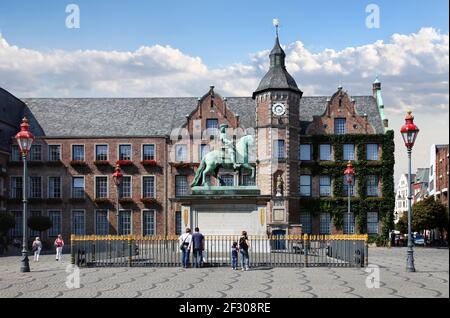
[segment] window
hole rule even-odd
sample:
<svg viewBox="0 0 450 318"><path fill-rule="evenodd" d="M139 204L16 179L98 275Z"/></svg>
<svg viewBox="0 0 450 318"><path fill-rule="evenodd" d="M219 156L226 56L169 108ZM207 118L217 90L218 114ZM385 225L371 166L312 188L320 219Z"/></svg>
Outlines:
<svg viewBox="0 0 450 318"><path fill-rule="evenodd" d="M85 156L84 145L72 145L72 160L75 161L83 161L85 160Z"/></svg>
<svg viewBox="0 0 450 318"><path fill-rule="evenodd" d="M207 144L201 144L200 147L200 151L199 158L201 161L208 152L209 154L210 148L211 147Z"/></svg>
<svg viewBox="0 0 450 318"><path fill-rule="evenodd" d="M11 236L13 237L22 236L23 234L23 216L22 211L14 211L10 212L12 213L15 219L15 225L13 229L11 229Z"/></svg>
<svg viewBox="0 0 450 318"><path fill-rule="evenodd" d="M95 179L96 192L95 195L96 198L107 198L108 196L108 178L105 176L97 176Z"/></svg>
<svg viewBox="0 0 450 318"><path fill-rule="evenodd" d="M273 152L274 158L280 159L284 159L286 157L285 152L285 140L275 140L274 143L274 154Z"/></svg>
<svg viewBox="0 0 450 318"><path fill-rule="evenodd" d="M40 145L32 145L31 149L30 150L30 161L42 161L42 146Z"/></svg>
<svg viewBox="0 0 450 318"><path fill-rule="evenodd" d="M209 129L217 129L219 128L218 123L218 119L207 119L206 122L206 128Z"/></svg>
<svg viewBox="0 0 450 318"><path fill-rule="evenodd" d="M72 213L72 234L80 235L84 235L85 233L85 214L84 210L73 210Z"/></svg>
<svg viewBox="0 0 450 318"><path fill-rule="evenodd" d="M152 144L142 145L142 160L155 160L155 145Z"/></svg>
<svg viewBox="0 0 450 318"><path fill-rule="evenodd" d="M13 162L17 162L21 160L20 152L19 147L18 145L12 145L11 150L11 161Z"/></svg>
<svg viewBox="0 0 450 318"><path fill-rule="evenodd" d="M95 213L95 231L96 235L107 235L109 234L109 230L108 211L106 210L96 210Z"/></svg>
<svg viewBox="0 0 450 318"><path fill-rule="evenodd" d="M85 196L85 181L84 177L72 177L72 198L84 198Z"/></svg>
<svg viewBox="0 0 450 318"><path fill-rule="evenodd" d="M303 196L311 196L311 176L309 175L301 175L299 179L300 189L300 195Z"/></svg>
<svg viewBox="0 0 450 318"><path fill-rule="evenodd" d="M366 146L366 150L367 160L371 161L375 161L379 160L379 145L377 144L367 144Z"/></svg>
<svg viewBox="0 0 450 318"><path fill-rule="evenodd" d="M321 176L320 177L320 196L330 196L331 194L331 176L327 175L323 175Z"/></svg>
<svg viewBox="0 0 450 318"><path fill-rule="evenodd" d="M187 161L187 145L185 144L177 144L175 148L176 152L176 156L175 161Z"/></svg>
<svg viewBox="0 0 450 318"><path fill-rule="evenodd" d="M142 217L143 225L143 234L144 236L148 236L155 235L155 211L153 210L144 210L143 213Z"/></svg>
<svg viewBox="0 0 450 318"><path fill-rule="evenodd" d="M220 176L222 179L224 183L224 186L234 186L234 176L229 174L225 174Z"/></svg>
<svg viewBox="0 0 450 318"><path fill-rule="evenodd" d="M371 196L374 197L379 196L378 189L378 176L374 175L370 175L368 176L367 177L367 185L366 192L367 196Z"/></svg>
<svg viewBox="0 0 450 318"><path fill-rule="evenodd" d="M51 161L57 161L61 160L61 145L49 145L48 148L48 160Z"/></svg>
<svg viewBox="0 0 450 318"><path fill-rule="evenodd" d="M348 161L354 161L355 159L355 145L353 144L344 144L343 147L343 160Z"/></svg>
<svg viewBox="0 0 450 318"><path fill-rule="evenodd" d="M22 177L11 177L11 185L10 194L12 199L21 199L23 195L23 186Z"/></svg>
<svg viewBox="0 0 450 318"><path fill-rule="evenodd" d="M55 237L62 232L61 229L61 211L53 211L53 210L48 212L48 216L52 222L52 229L51 227L48 231L48 236L53 237Z"/></svg>
<svg viewBox="0 0 450 318"><path fill-rule="evenodd" d="M254 176L252 179L251 175L243 175L243 182L242 182L244 186L254 186L256 185Z"/></svg>
<svg viewBox="0 0 450 318"><path fill-rule="evenodd" d="M119 212L119 225L118 234L121 235L130 235L132 231L131 224L131 211L129 210L123 210Z"/></svg>
<svg viewBox="0 0 450 318"><path fill-rule="evenodd" d="M48 180L48 198L61 198L61 178L59 177L49 177Z"/></svg>
<svg viewBox="0 0 450 318"><path fill-rule="evenodd" d="M343 216L343 230L344 234L354 234L355 232L355 220L354 213L351 212L349 216L349 213L344 213ZM350 229L349 226L349 220L350 222Z"/></svg>
<svg viewBox="0 0 450 318"><path fill-rule="evenodd" d="M300 215L300 223L302 226L302 232L304 233L311 234L312 232L312 220L311 213L309 212L301 212Z"/></svg>
<svg viewBox="0 0 450 318"><path fill-rule="evenodd" d="M300 154L299 159L302 160L307 161L311 160L311 144L301 144L300 147Z"/></svg>
<svg viewBox="0 0 450 318"><path fill-rule="evenodd" d="M175 234L177 235L181 235L182 233L182 222L181 211L176 211L175 216Z"/></svg>
<svg viewBox="0 0 450 318"><path fill-rule="evenodd" d="M349 186L350 188L350 196L354 196L355 182L355 176L352 176L352 183L349 185L347 181L347 176L343 176L343 181L344 185L343 189L344 191L343 196L348 196Z"/></svg>
<svg viewBox="0 0 450 318"><path fill-rule="evenodd" d="M96 161L107 161L108 159L108 145L96 145L95 148L96 153L95 158Z"/></svg>
<svg viewBox="0 0 450 318"><path fill-rule="evenodd" d="M42 198L42 186L41 177L39 177L33 176L29 178L30 182L29 195L30 198Z"/></svg>
<svg viewBox="0 0 450 318"><path fill-rule="evenodd" d="M330 213L320 213L320 234L331 234L331 217Z"/></svg>
<svg viewBox="0 0 450 318"><path fill-rule="evenodd" d="M131 145L119 145L119 160L125 160L130 161L131 159Z"/></svg>
<svg viewBox="0 0 450 318"><path fill-rule="evenodd" d="M28 234L30 237L34 237L39 236L41 235L40 231L32 230L32 229L28 227ZM40 210L31 210L29 213L29 217L40 216L42 214Z"/></svg>
<svg viewBox="0 0 450 318"><path fill-rule="evenodd" d="M331 157L331 145L329 144L321 144L319 148L320 154L320 160L323 161L328 161L332 160Z"/></svg>
<svg viewBox="0 0 450 318"><path fill-rule="evenodd" d="M346 119L344 118L336 118L334 121L335 134L341 135L342 134L346 134Z"/></svg>
<svg viewBox="0 0 450 318"><path fill-rule="evenodd" d="M367 215L367 228L368 234L378 234L378 213L376 212L368 212Z"/></svg>
<svg viewBox="0 0 450 318"><path fill-rule="evenodd" d="M121 184L119 190L119 197L122 198L131 198L132 194L131 195L132 185L132 180L131 176L123 176Z"/></svg>
<svg viewBox="0 0 450 318"><path fill-rule="evenodd" d="M142 197L145 198L154 198L155 196L155 177L153 176L144 176L142 180L143 185L142 186L142 192L143 190Z"/></svg>
<svg viewBox="0 0 450 318"><path fill-rule="evenodd" d="M176 176L175 185L176 196L184 196L188 194L188 187L187 176Z"/></svg>

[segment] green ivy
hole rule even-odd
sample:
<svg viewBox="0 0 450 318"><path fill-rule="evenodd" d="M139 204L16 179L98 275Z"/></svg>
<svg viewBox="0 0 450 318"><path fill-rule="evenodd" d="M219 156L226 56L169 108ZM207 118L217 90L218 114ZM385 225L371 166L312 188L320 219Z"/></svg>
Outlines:
<svg viewBox="0 0 450 318"><path fill-rule="evenodd" d="M355 176L357 183L358 198L351 198L352 211L355 216L356 223L361 234L367 233L367 211L378 212L379 220L382 224L382 237L387 238L390 230L394 228L394 218L395 198L393 177L395 160L394 155L395 148L394 141L394 133L391 129L384 134L368 135L357 134L353 135L329 135L307 136L302 137L302 143L313 143L313 161L302 163L302 167L309 168L313 176L322 175L331 175L333 180L333 198L300 198L300 205L302 209L310 211L315 215L324 212L329 212L337 229L342 228L344 215L347 211L347 199L344 193L343 174L347 164L343 160L343 144L348 143L355 144L358 160L354 162ZM366 183L368 175L378 175L382 184L381 191L381 197L377 198L366 197ZM333 146L335 161L331 162L319 162L319 144L328 143ZM367 161L366 143L379 143L381 150L381 157L379 161Z"/></svg>

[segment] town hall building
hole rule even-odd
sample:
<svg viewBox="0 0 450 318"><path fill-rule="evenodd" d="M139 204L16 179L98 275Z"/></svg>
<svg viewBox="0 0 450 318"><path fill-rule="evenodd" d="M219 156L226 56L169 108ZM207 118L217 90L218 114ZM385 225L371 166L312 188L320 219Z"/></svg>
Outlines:
<svg viewBox="0 0 450 318"><path fill-rule="evenodd" d="M60 233L67 238L72 234L123 235L165 235L180 234L187 227L199 227L204 234L233 235L245 230L251 235L308 233L313 234L364 233L377 236L392 226L395 197L393 185L393 134L384 115L381 84L377 79L368 90L372 92L366 96L353 96L342 87L330 91L330 96L306 96L286 68L286 56L277 37L270 55L270 68L250 97L225 97L213 86L200 98L17 98L0 88L0 213L13 213L17 225L11 232L12 236L22 236L22 163L14 137L24 116L35 138L28 160L28 215L46 215L53 221L53 227L41 236L50 240ZM222 149L221 128L226 129L231 141L237 144L243 136L253 135L254 147L248 153L248 163L253 169L219 168L216 177L212 174L207 174L203 190L197 192L192 185L197 171L202 168L202 160L210 151ZM344 170L351 160L356 173L350 186L344 177ZM121 185L117 189L111 177L118 162L123 174ZM351 194L351 214L347 213L348 186Z"/></svg>

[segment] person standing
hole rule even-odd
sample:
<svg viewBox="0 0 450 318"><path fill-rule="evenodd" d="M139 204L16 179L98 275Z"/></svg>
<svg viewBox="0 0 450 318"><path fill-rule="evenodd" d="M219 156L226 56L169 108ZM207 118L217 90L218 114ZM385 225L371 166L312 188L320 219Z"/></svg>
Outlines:
<svg viewBox="0 0 450 318"><path fill-rule="evenodd" d="M58 235L54 243L54 245L56 248L56 261L62 261L62 250L64 245L64 241L61 234L58 234Z"/></svg>
<svg viewBox="0 0 450 318"><path fill-rule="evenodd" d="M238 259L238 253L239 249L238 244L237 242L233 242L231 249L232 263L232 269L235 270L237 269Z"/></svg>
<svg viewBox="0 0 450 318"><path fill-rule="evenodd" d="M32 244L32 249L34 252L34 260L35 262L39 262L39 258L42 247L42 242L41 242L39 237L36 237Z"/></svg>
<svg viewBox="0 0 450 318"><path fill-rule="evenodd" d="M183 268L188 268L189 262L190 252L192 240L191 228L186 228L186 232L179 237L180 249L182 252L182 262Z"/></svg>
<svg viewBox="0 0 450 318"><path fill-rule="evenodd" d="M204 237L202 233L201 234L198 227L196 227L195 230L194 234L192 236L192 245L194 262L194 266L195 268L202 267L203 265L203 261L204 241Z"/></svg>
<svg viewBox="0 0 450 318"><path fill-rule="evenodd" d="M239 240L239 249L241 256L241 267L242 271L248 271L249 269L249 255L248 251L250 247L250 243L248 239L248 236L246 231L242 231L242 235Z"/></svg>

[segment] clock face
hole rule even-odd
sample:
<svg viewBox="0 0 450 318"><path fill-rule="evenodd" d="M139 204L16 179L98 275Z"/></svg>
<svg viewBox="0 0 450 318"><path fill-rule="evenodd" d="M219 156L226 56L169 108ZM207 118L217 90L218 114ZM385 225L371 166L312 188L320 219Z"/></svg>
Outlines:
<svg viewBox="0 0 450 318"><path fill-rule="evenodd" d="M272 106L272 111L274 115L279 116L283 116L285 114L286 110L286 108L284 104L280 103L277 103Z"/></svg>

